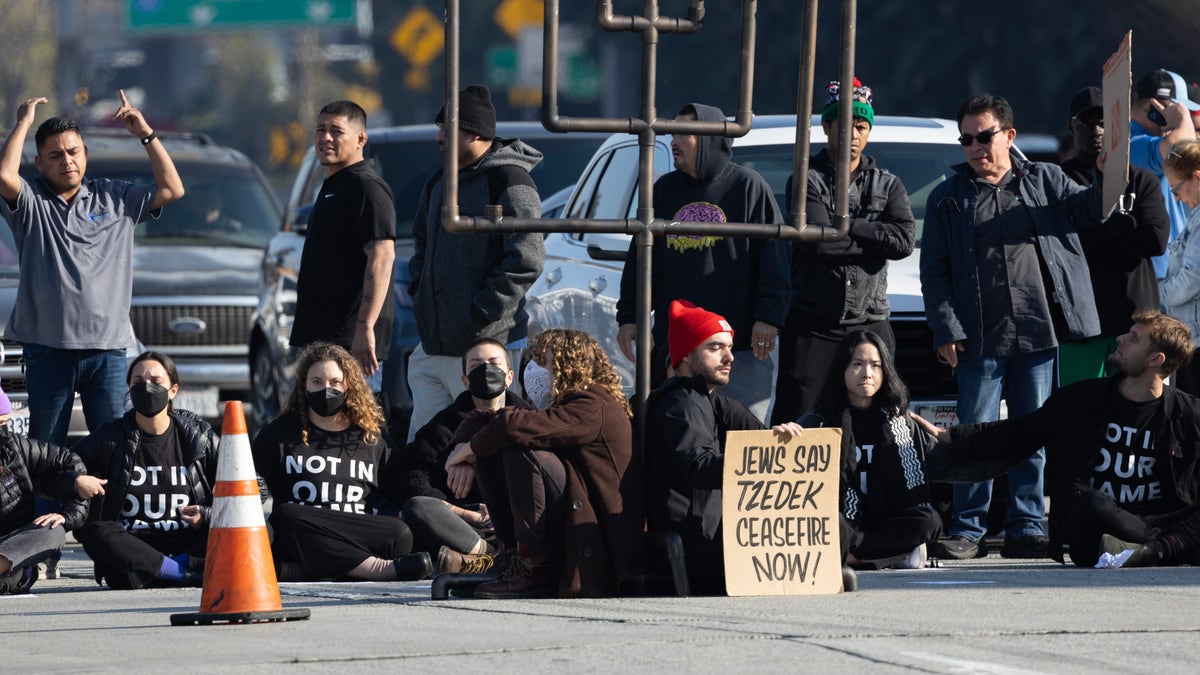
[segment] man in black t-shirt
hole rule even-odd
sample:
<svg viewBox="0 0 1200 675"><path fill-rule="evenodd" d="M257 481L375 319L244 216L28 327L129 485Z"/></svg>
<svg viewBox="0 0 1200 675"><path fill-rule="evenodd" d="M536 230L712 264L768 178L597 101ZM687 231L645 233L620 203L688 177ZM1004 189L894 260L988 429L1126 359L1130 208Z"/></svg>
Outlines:
<svg viewBox="0 0 1200 675"><path fill-rule="evenodd" d="M1118 556L1130 552L1124 566L1164 565L1200 562L1200 401L1163 381L1190 360L1194 348L1189 329L1180 321L1150 309L1133 314L1134 326L1117 340L1117 349L1107 359L1118 374L1108 378L1081 380L1056 391L1041 408L1027 415L992 423L958 425L945 430L913 417L943 444L928 455L927 470L932 480L967 482L998 474L1044 445L1047 459L1046 476L1052 507L1050 514L1050 554L1061 562L1066 549L1077 566L1093 566L1104 553Z"/></svg>
<svg viewBox="0 0 1200 675"><path fill-rule="evenodd" d="M381 362L387 358L391 341L394 300L392 269L395 256L394 241L396 236L394 194L364 159L366 113L353 101L340 100L327 104L320 112L313 137L317 158L325 168L326 176L310 216L298 277L296 311L290 341L297 348L319 341L333 342L347 348L362 367L374 392L380 391Z"/></svg>

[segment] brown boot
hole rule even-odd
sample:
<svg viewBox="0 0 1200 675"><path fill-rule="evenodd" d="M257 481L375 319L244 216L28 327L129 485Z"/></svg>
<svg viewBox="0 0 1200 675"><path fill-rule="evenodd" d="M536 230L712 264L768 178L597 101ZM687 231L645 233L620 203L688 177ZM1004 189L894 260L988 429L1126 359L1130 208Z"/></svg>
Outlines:
<svg viewBox="0 0 1200 675"><path fill-rule="evenodd" d="M514 552L511 556L509 564L497 581L480 584L474 591L475 597L490 599L546 598L557 596L558 579L551 565L546 562L537 562L527 557Z"/></svg>
<svg viewBox="0 0 1200 675"><path fill-rule="evenodd" d="M477 574L486 572L494 566L494 558L487 553L475 554L462 554L446 546L442 546L439 551L437 566L437 573L456 573Z"/></svg>

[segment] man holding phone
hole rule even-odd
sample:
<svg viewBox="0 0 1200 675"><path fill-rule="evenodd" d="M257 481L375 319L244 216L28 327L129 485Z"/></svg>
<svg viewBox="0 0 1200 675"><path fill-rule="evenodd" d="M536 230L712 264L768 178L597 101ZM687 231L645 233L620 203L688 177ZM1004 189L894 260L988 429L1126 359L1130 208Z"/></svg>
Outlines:
<svg viewBox="0 0 1200 675"><path fill-rule="evenodd" d="M1171 222L1169 241L1174 241L1186 228L1187 212L1182 203L1175 199L1162 167L1175 142L1197 138L1191 115L1186 103L1186 92L1177 92L1174 79L1167 71L1158 68L1139 79L1134 90L1134 99L1130 108L1130 164L1148 169L1158 178ZM1167 253L1152 258L1157 279L1161 280L1167 272Z"/></svg>

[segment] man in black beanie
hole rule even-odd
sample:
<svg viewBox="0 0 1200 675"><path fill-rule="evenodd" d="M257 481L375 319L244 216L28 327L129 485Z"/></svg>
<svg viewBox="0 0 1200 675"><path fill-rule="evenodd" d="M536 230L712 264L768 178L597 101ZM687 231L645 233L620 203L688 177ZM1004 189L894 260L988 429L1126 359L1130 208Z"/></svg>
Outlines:
<svg viewBox="0 0 1200 675"><path fill-rule="evenodd" d="M440 410L450 405L462 391L461 358L469 346L481 338L492 338L508 347L512 363L518 363L528 335L524 295L540 274L546 256L541 233L453 233L442 227L443 185L440 168L424 187L413 227L415 250L409 264L411 280L408 290L413 299L420 343L409 358L408 379L414 402L408 440ZM496 139L496 114L487 86L471 85L460 92L458 130L445 130L445 108L434 118L438 126L437 140L444 150L446 133L458 133L459 209L462 216L483 216L485 205L499 204L505 217L538 218L541 214L541 200L529 172L542 160L542 154L518 139Z"/></svg>

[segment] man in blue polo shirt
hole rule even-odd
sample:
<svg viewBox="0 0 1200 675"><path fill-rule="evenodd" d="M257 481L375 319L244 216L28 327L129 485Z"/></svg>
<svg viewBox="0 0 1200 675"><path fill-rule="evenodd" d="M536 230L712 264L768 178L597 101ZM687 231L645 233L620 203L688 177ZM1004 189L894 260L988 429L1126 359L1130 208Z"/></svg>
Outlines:
<svg viewBox="0 0 1200 675"><path fill-rule="evenodd" d="M183 197L184 187L173 162L147 122L121 91L121 106L114 115L146 147L155 181L152 185L86 178L87 151L80 129L74 121L56 116L41 123L35 135L39 176L28 182L19 175L22 151L38 105L48 102L44 97L28 99L17 108L17 121L0 152L0 213L9 221L19 253L21 274L14 308L4 336L23 343L30 411L29 437L58 445L65 444L75 392L79 391L89 430L124 414L125 372L124 349L133 343L129 319L132 286L132 250L135 224L158 215L160 208Z"/></svg>

